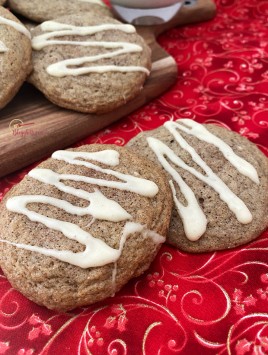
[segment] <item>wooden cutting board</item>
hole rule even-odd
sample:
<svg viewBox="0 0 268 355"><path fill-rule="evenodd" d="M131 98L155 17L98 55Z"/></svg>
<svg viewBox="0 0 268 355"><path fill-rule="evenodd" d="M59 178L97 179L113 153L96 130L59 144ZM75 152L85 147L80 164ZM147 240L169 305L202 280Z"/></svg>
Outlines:
<svg viewBox="0 0 268 355"><path fill-rule="evenodd" d="M157 44L156 37L166 30L176 26L209 20L214 17L216 10L213 0L188 0L176 17L166 24L144 27L137 27L138 32L142 35L152 49L152 57L153 63L152 72L139 96L124 106L110 113L102 115L83 114L59 108L51 103L39 92L29 84L25 84L12 102L0 112L0 177L4 176L43 158L50 155L53 151L64 148L107 126L132 112L165 92L177 80L177 66L175 60Z"/></svg>

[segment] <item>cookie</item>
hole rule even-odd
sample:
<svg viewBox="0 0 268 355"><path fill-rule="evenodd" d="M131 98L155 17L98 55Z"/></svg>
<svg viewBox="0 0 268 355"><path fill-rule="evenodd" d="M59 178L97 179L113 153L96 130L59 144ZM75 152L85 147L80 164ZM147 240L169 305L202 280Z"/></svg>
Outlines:
<svg viewBox="0 0 268 355"><path fill-rule="evenodd" d="M172 197L168 182L162 171L151 162L122 147L96 144L54 153L52 157L33 170L16 186L9 191L0 205L1 250L0 263L3 270L12 285L30 299L49 308L64 311L80 306L85 306L111 296L132 278L141 274L147 269L157 253L168 229L172 207Z"/></svg>
<svg viewBox="0 0 268 355"><path fill-rule="evenodd" d="M268 160L256 146L245 138L236 133L214 125L202 125L187 119L182 119L175 122L167 122L161 127L156 130L142 133L129 142L129 146L134 150L143 153L157 164L161 164L168 175L173 193L174 206L167 241L179 249L189 252L205 252L232 248L251 241L260 235L268 226Z"/></svg>
<svg viewBox="0 0 268 355"><path fill-rule="evenodd" d="M52 102L62 107L82 112L99 114L111 111L127 102L139 94L148 75L151 64L151 53L149 48L138 34L133 26L120 23L119 21L106 17L100 19L88 14L77 14L77 15L62 17L53 21L46 22L32 30L33 64L34 70L29 78L30 82L38 88Z"/></svg>
<svg viewBox="0 0 268 355"><path fill-rule="evenodd" d="M41 22L53 19L61 16L68 15L72 15L79 12L90 12L94 13L97 17L102 16L112 16L112 14L108 7L100 0L56 0L58 1L50 0L45 0L41 1L37 0L9 0L8 5L13 11L19 14L24 16L29 19L36 22Z"/></svg>
<svg viewBox="0 0 268 355"><path fill-rule="evenodd" d="M7 0L0 0L0 6L4 5L6 1Z"/></svg>
<svg viewBox="0 0 268 355"><path fill-rule="evenodd" d="M31 43L29 31L21 24L19 20L6 9L0 6L0 82L0 109L4 107L15 95L32 69L31 60Z"/></svg>

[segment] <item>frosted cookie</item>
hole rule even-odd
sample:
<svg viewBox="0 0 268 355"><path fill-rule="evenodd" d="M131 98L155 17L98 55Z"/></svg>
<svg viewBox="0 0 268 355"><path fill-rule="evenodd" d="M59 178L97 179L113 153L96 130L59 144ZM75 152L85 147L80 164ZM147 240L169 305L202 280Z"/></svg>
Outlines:
<svg viewBox="0 0 268 355"><path fill-rule="evenodd" d="M16 186L10 190L0 205L0 226L1 230L0 255L1 266L12 285L30 299L49 308L64 311L80 306L85 306L111 296L132 278L142 274L149 266L164 241L169 224L172 206L172 198L168 183L162 171L149 161L124 148L111 145L87 145L77 149L55 152L52 157L33 170Z"/></svg>
<svg viewBox="0 0 268 355"><path fill-rule="evenodd" d="M32 31L33 63L34 69L29 81L45 94L50 101L60 106L78 111L97 114L110 111L124 104L139 94L148 75L151 64L151 53L144 41L137 33L133 26L120 23L119 21L106 17L99 19L88 14L78 14L57 19L53 21L45 22Z"/></svg>
<svg viewBox="0 0 268 355"><path fill-rule="evenodd" d="M1 65L0 76L0 109L4 107L15 95L31 70L32 69L31 62L31 43L29 31L21 24L19 20L6 9L0 6L0 61Z"/></svg>
<svg viewBox="0 0 268 355"><path fill-rule="evenodd" d="M33 21L37 22L41 22L65 15L72 15L79 12L90 12L94 13L97 17L104 16L112 16L112 15L108 7L100 0L56 0L58 1L50 0L9 0L8 5L11 9L17 13L26 17Z"/></svg>
<svg viewBox="0 0 268 355"><path fill-rule="evenodd" d="M245 138L236 133L214 125L202 125L187 119L182 119L175 122L167 122L161 127L153 131L141 133L130 142L129 146L134 150L140 152L164 168L170 180L174 203L170 228L167 241L171 244L183 250L190 252L204 252L231 248L251 241L261 234L268 226L268 160L257 147Z"/></svg>

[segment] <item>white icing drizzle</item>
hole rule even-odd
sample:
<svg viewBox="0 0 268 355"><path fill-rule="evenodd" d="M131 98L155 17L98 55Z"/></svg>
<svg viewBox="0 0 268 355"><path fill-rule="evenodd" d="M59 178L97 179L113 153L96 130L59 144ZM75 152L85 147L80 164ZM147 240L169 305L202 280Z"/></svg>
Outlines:
<svg viewBox="0 0 268 355"><path fill-rule="evenodd" d="M100 239L95 238L89 233L83 230L76 225L68 222L60 221L60 223L55 223L56 220L28 210L25 205L25 201L11 200L8 205L11 211L24 214L32 221L39 222L47 226L48 228L62 232L65 236L82 244L85 246L85 251L75 253L71 251L63 250L63 251L35 246L20 243L16 243L0 239L0 241L13 246L45 255L82 268L98 267L106 265L110 263L115 263L120 257L126 240L128 236L143 229L146 231L145 227L137 223L127 222L125 225L121 236L119 249L113 249ZM28 203L36 202L33 196L29 196ZM164 238L160 236L157 240L159 244L164 242ZM113 271L113 283L115 282L116 272ZM145 236L151 237L150 233L145 234ZM152 240L156 243L155 236Z"/></svg>
<svg viewBox="0 0 268 355"><path fill-rule="evenodd" d="M5 44L1 41L0 42L0 53L4 53L8 51L8 49Z"/></svg>
<svg viewBox="0 0 268 355"><path fill-rule="evenodd" d="M231 147L222 140L210 132L203 126L192 120L188 119L181 119L176 122L168 122L166 125L167 127L171 127L179 129L188 134L196 137L200 140L204 141L213 145L217 147L228 161L242 174L247 177L251 179L254 183L259 184L259 179L258 174L254 166L236 154Z"/></svg>
<svg viewBox="0 0 268 355"><path fill-rule="evenodd" d="M159 140L151 137L147 138L147 142L156 155L163 168L170 174L179 187L188 204L184 206L177 200L174 183L170 181L174 202L181 217L184 227L185 233L188 239L192 241L198 240L204 233L206 229L207 220L192 190L183 180L178 172L172 167L167 158L174 164L190 173L214 189L218 193L221 200L225 202L229 208L235 215L238 221L243 224L249 224L252 220L252 214L242 200L230 190L228 186L219 178L197 153L192 146L191 147L176 129L183 127L184 133L189 133L188 129L176 122L169 121L164 124L165 128L173 135L177 143L190 154L194 162L202 168L206 175L204 175L195 169L189 166L179 157L165 144ZM234 152L231 151L215 137L216 145L223 152L224 156L227 156L235 167L239 166L241 168L243 161L238 159ZM190 133L205 141L214 144L213 134L208 135L202 130L196 130ZM244 172L248 176L253 177L257 184L256 177L253 170L248 165ZM181 121L189 127L197 127L199 123L189 123L190 119Z"/></svg>
<svg viewBox="0 0 268 355"><path fill-rule="evenodd" d="M119 249L121 254L128 235L136 233L140 233L143 237L147 238L151 238L156 245L161 244L165 242L165 238L157 233L153 231L149 230L144 226L140 224L131 222L127 222L127 228L125 227L124 231L121 238L120 243ZM116 290L116 281L117 267L117 263L115 262L114 268L112 274L112 295L114 295Z"/></svg>
<svg viewBox="0 0 268 355"><path fill-rule="evenodd" d="M131 25L127 24L105 24L93 26L77 26L66 24L61 23L53 21L46 21L41 24L41 31L47 32L40 35L33 37L32 42L32 47L36 50L40 50L45 47L50 45L57 44L78 44L82 46L87 46L87 41L70 41L52 40L51 38L57 37L70 36L80 36L93 35L100 32L105 31L116 30L131 34L136 32L135 27ZM97 45L102 42L93 42Z"/></svg>
<svg viewBox="0 0 268 355"><path fill-rule="evenodd" d="M104 7L105 6L103 2L101 1L103 0L77 0L81 2L85 2L95 4L100 5Z"/></svg>
<svg viewBox="0 0 268 355"><path fill-rule="evenodd" d="M190 187L186 184L179 174L169 163L165 157L166 156L175 164L181 161L173 151L166 145L159 140L151 137L147 138L149 146L154 152L156 154L159 161L165 170L171 175L174 180L178 185L182 193L186 200L187 204L186 207L178 201L173 181L170 181L170 184L173 196L173 199L183 223L186 236L192 241L198 240L202 236L206 229L207 224L207 220L202 210L199 205L193 192Z"/></svg>
<svg viewBox="0 0 268 355"><path fill-rule="evenodd" d="M31 34L30 33L26 28L25 26L20 23L14 21L1 16L0 17L0 24L2 24L7 25L13 28L19 32L23 34L29 38L31 38Z"/></svg>
<svg viewBox="0 0 268 355"><path fill-rule="evenodd" d="M85 152L59 151L54 153L52 158L65 161L70 164L86 166L91 169L116 177L122 181L112 181L97 179L79 175L67 174L58 174L49 169L40 169L36 168L29 172L29 176L41 182L54 186L61 191L75 196L91 202L88 207L77 207L66 201L49 196L39 195L23 195L13 197L7 200L6 206L8 210L27 216L31 221L41 223L50 229L58 231L68 238L77 241L85 246L85 251L77 253L66 250L62 251L17 243L1 240L3 242L31 251L37 252L83 268L102 266L107 264L116 262L121 255L127 236L137 231L143 231L144 236L149 237L156 243L160 243L164 242L164 238L153 232L148 231L145 227L133 222L126 222L120 241L119 249L114 249L101 240L95 238L89 233L85 231L75 224L42 215L27 208L28 204L35 203L46 204L54 206L63 210L70 214L79 216L92 215L94 221L97 219L115 222L131 219L131 215L116 202L107 198L97 189L90 193L84 190L65 185L62 180L78 181L103 186L111 187L126 191L130 191L145 196L153 197L157 194L158 188L155 183L144 179L121 173L108 169L104 169L92 163L80 160L78 158L82 159L93 160L106 165L115 166L119 164L119 152L112 150L103 150L105 151L91 153ZM113 278L115 278L116 270L113 274Z"/></svg>
<svg viewBox="0 0 268 355"><path fill-rule="evenodd" d="M59 23L54 21L46 21L41 25L41 29L47 32L32 38L32 47L36 50L40 50L47 46L54 45L66 45L90 47L98 47L116 50L101 54L68 59L57 62L48 66L46 70L51 76L61 77L69 75L76 76L95 72L96 73L101 73L113 71L122 72L143 72L149 75L149 71L146 67L139 66L100 65L83 67L84 64L96 62L101 59L113 58L113 57L128 53L137 53L142 51L142 47L136 44L125 42L88 41L74 41L61 39L53 39L56 37L73 36L77 35L81 36L92 35L102 31L118 30L127 33L135 33L136 31L132 25L118 24L107 24L92 26L84 26L82 27Z"/></svg>
<svg viewBox="0 0 268 355"><path fill-rule="evenodd" d="M151 197L155 196L158 192L158 188L156 184L148 180L137 177L130 175L125 174L109 169L105 169L86 161L80 160L78 158L84 159L88 159L88 154L92 157L95 153L87 153L76 151L71 151L64 150L53 153L52 158L64 161L70 164L84 166L99 172L109 175L113 176L124 181L122 182L105 180L88 177L79 177L82 179L76 181L81 181L100 186L104 186L117 189L136 193L144 196ZM114 159L118 158L119 153L115 151L111 151L111 156L114 152ZM107 155L107 159L105 160L105 164L109 165L109 160Z"/></svg>
<svg viewBox="0 0 268 355"><path fill-rule="evenodd" d="M68 186L59 181L64 180L79 181L86 182L85 177L77 175L58 174L48 169L35 169L29 172L29 176L37 180L54 186L63 192L71 194L79 198L81 198L90 202L89 207L76 207L65 201L61 200L57 200L57 205L54 203L55 199L47 197L48 203L64 210L68 213L75 214L81 216L90 214L95 219L117 222L122 221L127 219L131 219L131 215L116 202L105 197L99 190L95 189L95 192L90 193L86 191Z"/></svg>
<svg viewBox="0 0 268 355"><path fill-rule="evenodd" d="M187 202L187 207L180 203L176 195L176 191L172 179L169 183L172 191L173 197L174 202L180 215L182 219L186 236L192 241L196 241L205 233L207 225L207 220L205 215L203 211L200 207L197 201L193 192L189 187L182 179L178 173L177 182L180 181L178 184Z"/></svg>
<svg viewBox="0 0 268 355"><path fill-rule="evenodd" d="M94 238L91 234L85 231L75 224L44 216L36 212L28 210L27 204L32 203L42 203L51 204L52 200L53 205L61 208L64 203L68 212L79 211L79 207L69 206L66 201L61 201L60 204L58 200L51 197L43 196L18 196L8 199L6 206L8 210L25 215L32 221L41 223L50 229L58 231L65 235L68 238L76 241L86 246L85 251L76 253L67 250L61 251L17 243L7 242L20 248L40 253L44 255L53 257L80 267L82 268L86 268L94 266L101 266L115 261L120 257L120 252L110 247L105 243L102 240Z"/></svg>

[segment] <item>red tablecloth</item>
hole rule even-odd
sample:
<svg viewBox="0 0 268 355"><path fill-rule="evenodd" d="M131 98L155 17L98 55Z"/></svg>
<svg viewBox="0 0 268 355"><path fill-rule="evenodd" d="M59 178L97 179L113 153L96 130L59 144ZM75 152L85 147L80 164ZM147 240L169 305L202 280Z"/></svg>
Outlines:
<svg viewBox="0 0 268 355"><path fill-rule="evenodd" d="M142 276L132 281L115 297L85 309L79 309L64 315L55 313L32 303L12 289L5 277L0 275L0 354L92 354L167 355L181 352L185 354L268 354L268 231L255 241L236 250L198 255L188 255L165 245L148 271ZM210 22L174 29L159 38L161 45L178 61L179 73L177 83L168 93L116 124L83 141L83 143L114 143L123 145L138 132L160 126L164 121L184 117L191 118L201 122L211 122L239 132L255 143L268 155L268 29L267 25L268 1L256 0L217 0L218 16ZM0 196L21 179L27 171L27 169L0 181Z"/></svg>

